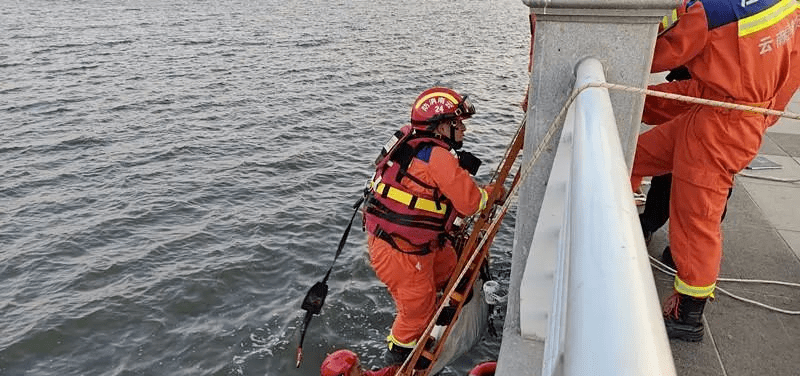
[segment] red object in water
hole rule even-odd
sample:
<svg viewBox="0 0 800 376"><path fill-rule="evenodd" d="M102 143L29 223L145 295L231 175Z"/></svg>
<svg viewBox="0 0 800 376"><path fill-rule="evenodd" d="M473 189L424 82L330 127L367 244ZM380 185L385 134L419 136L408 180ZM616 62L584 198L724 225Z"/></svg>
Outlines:
<svg viewBox="0 0 800 376"><path fill-rule="evenodd" d="M485 362L480 364L475 367L470 371L469 376L494 376L496 368L496 361Z"/></svg>

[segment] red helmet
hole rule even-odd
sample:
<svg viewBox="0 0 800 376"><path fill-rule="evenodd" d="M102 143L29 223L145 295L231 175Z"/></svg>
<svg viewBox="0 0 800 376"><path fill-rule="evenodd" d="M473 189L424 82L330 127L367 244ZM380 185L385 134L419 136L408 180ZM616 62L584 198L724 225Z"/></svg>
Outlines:
<svg viewBox="0 0 800 376"><path fill-rule="evenodd" d="M430 130L442 121L452 119L465 119L471 117L475 112L474 106L467 100L467 95L462 96L455 91L451 89L443 87L433 87L422 92L415 101L411 113L411 124L415 129L424 130Z"/></svg>
<svg viewBox="0 0 800 376"><path fill-rule="evenodd" d="M334 352L327 356L327 357L323 362L321 366L321 376L338 376L342 375L346 376L350 376L350 371L358 362L358 358L356 354L349 350L343 349Z"/></svg>

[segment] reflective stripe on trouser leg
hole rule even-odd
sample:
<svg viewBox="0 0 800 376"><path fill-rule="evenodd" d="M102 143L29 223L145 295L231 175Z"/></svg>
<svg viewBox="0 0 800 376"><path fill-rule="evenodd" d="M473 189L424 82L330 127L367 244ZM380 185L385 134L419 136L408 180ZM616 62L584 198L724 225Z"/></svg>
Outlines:
<svg viewBox="0 0 800 376"><path fill-rule="evenodd" d="M715 283L711 285L707 286L698 287L689 285L684 282L676 275L674 281L674 290L679 293L690 296L698 298L702 298L709 297L714 298L714 290L716 286Z"/></svg>
<svg viewBox="0 0 800 376"><path fill-rule="evenodd" d="M405 343L398 340L391 334L389 334L386 338L386 339L388 343L388 346L391 350L394 346L398 346L408 348L412 348L417 344L417 340L415 340L411 342L405 342Z"/></svg>

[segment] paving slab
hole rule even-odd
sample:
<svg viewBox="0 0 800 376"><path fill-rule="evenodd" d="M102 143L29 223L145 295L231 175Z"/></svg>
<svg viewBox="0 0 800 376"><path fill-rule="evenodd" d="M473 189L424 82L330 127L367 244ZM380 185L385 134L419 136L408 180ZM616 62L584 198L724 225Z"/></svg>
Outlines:
<svg viewBox="0 0 800 376"><path fill-rule="evenodd" d="M755 182L751 181L743 181L748 178L742 178L742 184L752 196L755 202L775 229L784 230L800 231L800 197L800 185L790 186L779 185Z"/></svg>
<svg viewBox="0 0 800 376"><path fill-rule="evenodd" d="M780 118L776 124L767 129L768 133L796 134L794 135L800 134L800 129L797 125L800 121L792 119L786 118ZM796 113L798 112L792 111Z"/></svg>
<svg viewBox="0 0 800 376"><path fill-rule="evenodd" d="M745 174L736 177L748 186L759 185L774 185L792 188L800 188L799 181L797 183L781 182L770 179L775 178L787 180L800 180L800 162L798 158L781 155L761 155L759 156L780 165L780 168L759 170L746 169L741 172Z"/></svg>
<svg viewBox="0 0 800 376"><path fill-rule="evenodd" d="M785 133L775 132L769 132L768 137L779 147L784 151L790 155L794 157L800 157L800 134Z"/></svg>
<svg viewBox="0 0 800 376"><path fill-rule="evenodd" d="M795 231L783 230L779 230L778 232L787 243L788 246L792 249L796 256L800 259L800 232Z"/></svg>
<svg viewBox="0 0 800 376"><path fill-rule="evenodd" d="M784 133L800 135L800 120L785 118L780 118L777 123L768 129L767 132ZM791 113L800 114L800 90L798 90L786 106L786 111Z"/></svg>
<svg viewBox="0 0 800 376"><path fill-rule="evenodd" d="M706 317L727 375L731 376L746 375L798 375L800 365L795 353L800 343L800 328L797 317L790 317L728 298L720 298L713 305L714 309ZM761 296L755 296L757 300L768 301Z"/></svg>
<svg viewBox="0 0 800 376"><path fill-rule="evenodd" d="M800 91L798 91L798 92L794 94L793 98L787 106L786 111L792 112L796 114L800 114Z"/></svg>
<svg viewBox="0 0 800 376"><path fill-rule="evenodd" d="M782 133L789 134L800 135L800 120L785 118L780 118L777 123L768 129L768 132ZM793 97L785 110L796 114L800 114L800 90Z"/></svg>
<svg viewBox="0 0 800 376"><path fill-rule="evenodd" d="M788 156L788 153L781 148L770 136L773 133L769 132L763 138L761 147L758 154L773 155L781 155Z"/></svg>

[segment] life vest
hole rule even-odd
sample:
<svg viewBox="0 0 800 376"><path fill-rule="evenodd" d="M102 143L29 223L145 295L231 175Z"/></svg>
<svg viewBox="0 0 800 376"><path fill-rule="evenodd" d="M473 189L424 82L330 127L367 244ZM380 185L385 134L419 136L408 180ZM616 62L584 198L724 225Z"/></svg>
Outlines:
<svg viewBox="0 0 800 376"><path fill-rule="evenodd" d="M410 126L406 126L397 131L376 160L376 172L370 182L364 212L365 229L371 234L385 240L401 251L393 242L392 237L398 237L416 246L424 247L423 251L414 253L424 254L430 251L425 247L435 241L440 242L444 240L444 236L453 229L453 224L457 217L457 213L447 198L441 195L439 189L424 182L406 171L413 158L428 161L431 149L438 146L453 153L453 149L447 142L428 133L415 131ZM400 182L404 179L409 179L432 193L428 195L411 194Z"/></svg>

